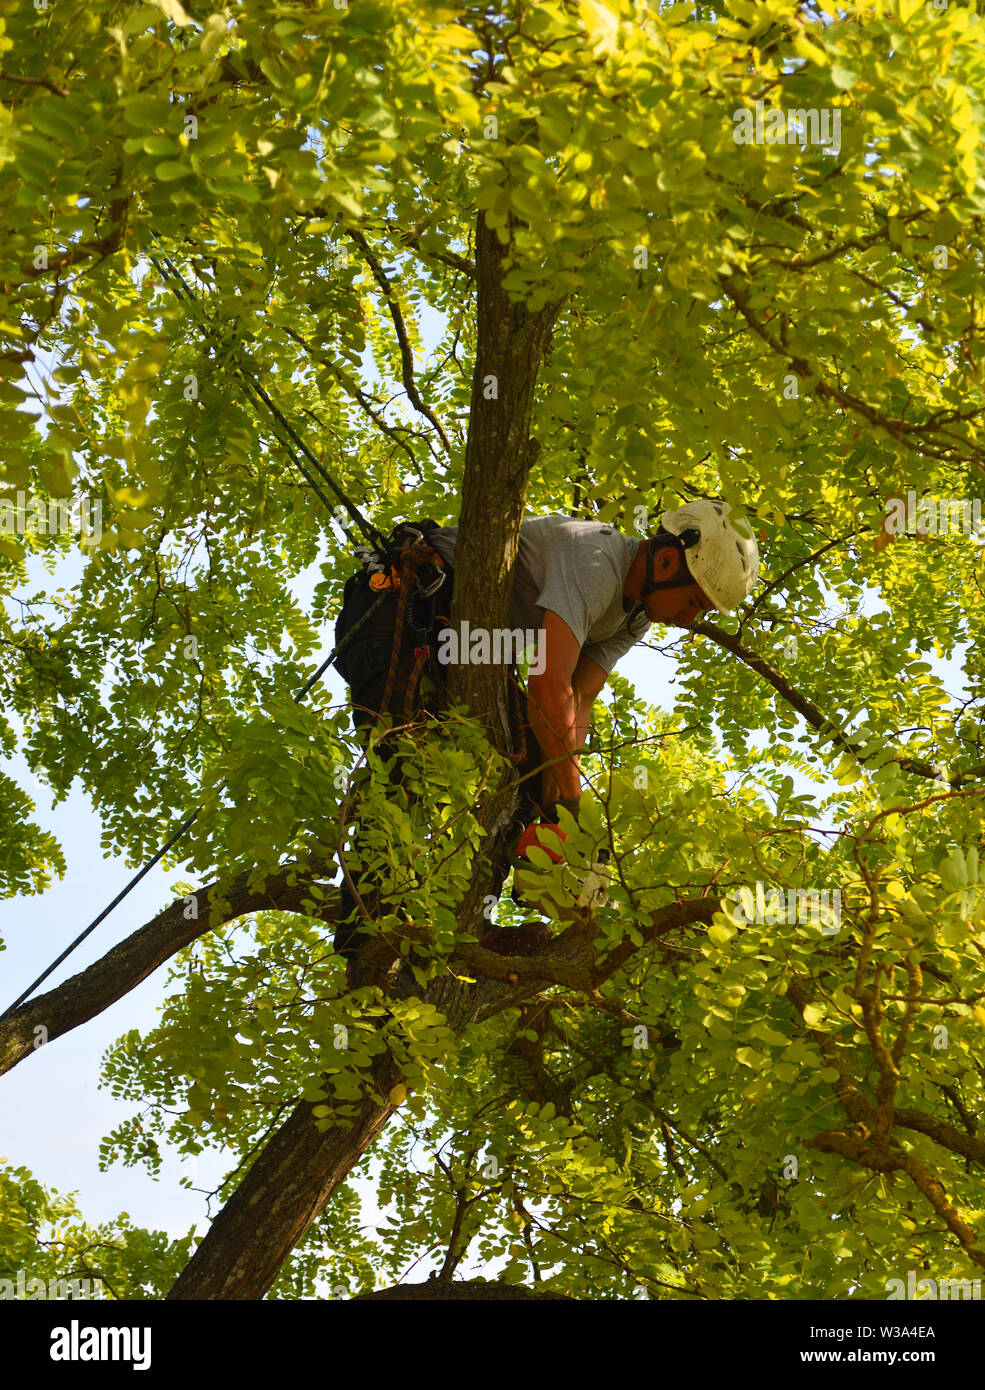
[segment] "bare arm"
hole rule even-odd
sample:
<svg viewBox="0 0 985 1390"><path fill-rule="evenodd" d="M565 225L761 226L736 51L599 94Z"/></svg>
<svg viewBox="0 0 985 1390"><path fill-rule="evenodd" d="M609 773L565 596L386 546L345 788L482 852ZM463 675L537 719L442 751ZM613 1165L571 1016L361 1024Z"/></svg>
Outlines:
<svg viewBox="0 0 985 1390"><path fill-rule="evenodd" d="M568 625L556 613L547 610L542 637L545 646L540 675L530 675L528 683L528 705L530 725L547 762L554 762L554 766L545 768L542 780L545 801L574 799L580 794L580 773L577 752L587 740L592 706L608 675L597 663L582 655L577 639Z"/></svg>
<svg viewBox="0 0 985 1390"><path fill-rule="evenodd" d="M575 695L577 744L578 749L583 748L587 745L590 729L592 707L608 678L608 673L594 661L582 654L579 659L572 677L572 687Z"/></svg>

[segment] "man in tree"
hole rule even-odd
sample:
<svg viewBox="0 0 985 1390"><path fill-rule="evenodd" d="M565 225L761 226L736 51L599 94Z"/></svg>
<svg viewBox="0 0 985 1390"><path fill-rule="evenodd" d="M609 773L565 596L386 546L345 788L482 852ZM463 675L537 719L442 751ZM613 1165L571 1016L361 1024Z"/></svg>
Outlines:
<svg viewBox="0 0 985 1390"><path fill-rule="evenodd" d="M516 850L521 857L532 844L555 852L538 840L538 828L556 825L560 806L577 819L581 790L578 754L588 736L592 706L619 658L644 637L652 622L688 627L703 610L732 610L751 592L758 575L758 548L752 536L743 536L730 520L727 502L698 500L662 515L657 533L640 542L604 524L554 514L525 520L520 530L511 615L513 629L537 632L536 672L529 675L526 702L526 783L520 813L526 824ZM390 603L367 637L354 636L352 652L339 667L352 687L355 725L358 732L388 702L382 697L392 653L396 603ZM361 978L354 960L363 941L354 897L344 881L334 945L345 958L351 987ZM340 641L371 603L374 578L365 572L355 577L336 634ZM481 939L484 947L505 952L527 948L544 934L518 930L493 930ZM428 531L427 544L452 573L459 528L436 528ZM428 648L428 664L445 623L433 615ZM400 699L406 699L406 681L399 683ZM417 646L417 668L425 649ZM447 593L440 607L448 610Z"/></svg>

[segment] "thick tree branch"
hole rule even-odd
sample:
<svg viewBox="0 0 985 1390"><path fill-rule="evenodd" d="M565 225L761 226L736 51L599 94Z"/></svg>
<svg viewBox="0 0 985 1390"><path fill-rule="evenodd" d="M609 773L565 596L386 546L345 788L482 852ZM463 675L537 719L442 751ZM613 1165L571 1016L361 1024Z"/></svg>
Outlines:
<svg viewBox="0 0 985 1390"><path fill-rule="evenodd" d="M829 1130L805 1140L805 1146L819 1151L838 1154L871 1171L889 1173L902 1170L906 1173L944 1224L956 1238L969 1258L976 1266L985 1269L985 1253L980 1246L976 1232L952 1205L938 1179L914 1156L893 1148L887 1150L870 1143L864 1130Z"/></svg>
<svg viewBox="0 0 985 1390"><path fill-rule="evenodd" d="M187 899L179 899L84 970L48 992L26 1002L0 1024L0 1076L41 1045L50 1042L91 1019L132 990L165 961L216 926L262 910L301 911L303 902L311 897L312 873L301 874L295 865L282 869L260 888L250 888L250 872L241 873L226 890L217 911L209 906L218 885L207 885L195 894L199 910L197 917L185 918ZM335 902L324 905L323 919L334 922Z"/></svg>
<svg viewBox="0 0 985 1390"><path fill-rule="evenodd" d="M907 1107L896 1110L895 1121L897 1126L924 1134L942 1146L980 1165L985 1167L985 1142L945 1122L941 1121L916 1109Z"/></svg>

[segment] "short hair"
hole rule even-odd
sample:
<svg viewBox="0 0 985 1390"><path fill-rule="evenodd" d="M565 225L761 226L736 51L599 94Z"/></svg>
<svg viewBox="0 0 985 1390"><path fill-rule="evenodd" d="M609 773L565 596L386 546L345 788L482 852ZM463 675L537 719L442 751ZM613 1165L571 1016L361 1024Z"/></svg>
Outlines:
<svg viewBox="0 0 985 1390"><path fill-rule="evenodd" d="M683 563L685 554L685 547L679 536L660 527L649 539L648 546L648 555L652 559L658 549L671 547L677 551Z"/></svg>

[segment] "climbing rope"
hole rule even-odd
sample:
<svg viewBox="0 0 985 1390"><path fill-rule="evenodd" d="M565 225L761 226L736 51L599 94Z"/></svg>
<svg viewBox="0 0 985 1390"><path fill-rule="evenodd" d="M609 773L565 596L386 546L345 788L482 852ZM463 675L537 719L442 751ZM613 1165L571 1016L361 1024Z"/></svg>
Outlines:
<svg viewBox="0 0 985 1390"><path fill-rule="evenodd" d="M129 894L146 875L183 836L197 820L203 809L200 805L181 824L151 858L130 880L123 889L99 914L89 925L0 1016L0 1022L6 1020L101 923ZM386 598L384 593L353 626L293 698L294 703L301 704L337 655Z"/></svg>
<svg viewBox="0 0 985 1390"><path fill-rule="evenodd" d="M249 362L252 377L244 364L245 352L240 348L232 360L232 366L252 403L265 405L284 438L274 430L274 434L295 467L323 504L351 544L355 538L342 521L312 474L312 468L330 488L376 551L385 559L391 554L387 541L372 523L367 520L338 484L259 382L257 369ZM9 1017L105 919L184 835L198 819L202 809L200 805L178 827L168 839L89 925L0 1016L0 1021ZM157 257L148 251L149 259L207 339L216 348L221 346L199 298L170 258L162 249ZM338 654L386 597L382 595L351 629L294 697L295 704L303 701ZM162 248L160 240L152 230L150 236Z"/></svg>
<svg viewBox="0 0 985 1390"><path fill-rule="evenodd" d="M231 359L232 367L242 383L251 402L256 406L258 401L265 406L287 439L277 439L305 480L329 511L349 541L354 542L352 534L340 519L310 471L314 469L337 497L374 549L387 554L386 540L373 524L367 520L339 485L260 383L258 371L240 345ZM148 258L188 312L208 341L218 348L221 344L202 306L202 302L171 259L162 250L157 257L148 251ZM161 244L155 233L150 232L154 241Z"/></svg>

